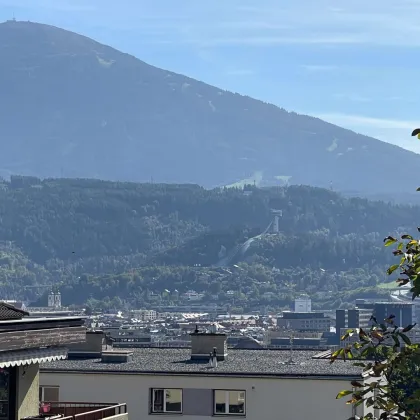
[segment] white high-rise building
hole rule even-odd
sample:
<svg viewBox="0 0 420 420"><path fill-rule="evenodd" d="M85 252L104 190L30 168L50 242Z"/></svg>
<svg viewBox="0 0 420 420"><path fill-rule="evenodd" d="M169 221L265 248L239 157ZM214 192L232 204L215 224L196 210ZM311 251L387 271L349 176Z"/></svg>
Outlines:
<svg viewBox="0 0 420 420"><path fill-rule="evenodd" d="M303 296L295 299L295 303L294 308L295 312L310 312L312 311L311 304L311 299L308 297L307 296Z"/></svg>

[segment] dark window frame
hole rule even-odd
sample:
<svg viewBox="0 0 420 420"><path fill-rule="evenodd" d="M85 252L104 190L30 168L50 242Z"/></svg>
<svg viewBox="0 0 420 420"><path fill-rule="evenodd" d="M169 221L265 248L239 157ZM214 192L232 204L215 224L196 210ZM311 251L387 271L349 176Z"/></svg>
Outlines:
<svg viewBox="0 0 420 420"><path fill-rule="evenodd" d="M18 382L17 375L19 371L19 367L11 367L7 368L3 368L3 370L8 372L8 404L7 402L8 407L7 420L16 420L18 412L17 403ZM6 419L3 416L2 419Z"/></svg>
<svg viewBox="0 0 420 420"><path fill-rule="evenodd" d="M246 398L247 400L246 393L247 395L246 390L240 389L213 389L213 416L226 416L245 417L246 415ZM225 408L226 408L225 412L223 413L216 412L216 392L224 392L225 394L225 403L228 399L227 395L228 395L229 392L234 392L243 393L244 395L244 412L242 413L230 413L229 410L229 404L227 404Z"/></svg>
<svg viewBox="0 0 420 420"><path fill-rule="evenodd" d="M42 402L58 402L60 397L60 386L58 385L39 385L39 401ZM52 400L47 400L44 398L45 394L45 388L50 388L57 389L58 391L58 396L56 401Z"/></svg>
<svg viewBox="0 0 420 420"><path fill-rule="evenodd" d="M166 388L159 387L155 388L150 388L150 401L149 414L154 415L182 415L183 413L184 401L183 402L184 397L183 388ZM181 410L179 411L166 411L166 399L165 394L166 394L165 390L176 390L181 392ZM156 411L154 410L155 402L155 391L159 391L159 390L163 391L162 411Z"/></svg>

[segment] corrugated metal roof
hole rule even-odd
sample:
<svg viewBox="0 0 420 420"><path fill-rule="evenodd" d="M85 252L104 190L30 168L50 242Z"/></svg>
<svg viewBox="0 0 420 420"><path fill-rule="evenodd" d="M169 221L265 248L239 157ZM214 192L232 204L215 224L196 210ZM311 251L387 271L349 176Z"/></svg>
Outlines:
<svg viewBox="0 0 420 420"><path fill-rule="evenodd" d="M9 352L0 352L0 368L4 368L40 363L55 361L59 360L63 360L67 358L67 348L46 348L44 349L31 349Z"/></svg>

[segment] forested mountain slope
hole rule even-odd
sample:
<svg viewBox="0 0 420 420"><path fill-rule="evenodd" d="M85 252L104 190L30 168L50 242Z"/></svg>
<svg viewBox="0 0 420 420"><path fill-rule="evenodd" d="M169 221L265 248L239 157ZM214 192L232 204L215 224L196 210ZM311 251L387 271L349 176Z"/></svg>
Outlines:
<svg viewBox="0 0 420 420"><path fill-rule="evenodd" d="M382 246L382 237L400 230L415 232L419 208L412 206L398 206L355 198L348 199L328 190L303 186L265 188L261 189L249 186L245 192L240 189L220 189L208 190L196 185L118 183L83 179L41 179L29 177L12 177L11 182L0 183L0 252L0 293L8 296L22 294L22 287L48 283L60 284L69 303L80 302L91 295L101 300L107 296L133 297L144 303L146 290L162 292L165 288L183 291L196 287L209 293L212 289L228 288L241 279L243 287L252 288L267 278L280 291L292 285L302 292L320 287L346 292L358 287L374 286L383 279L384 268L393 258ZM236 257L230 264L241 264L246 272L232 277L231 282L219 279L224 269L215 267L222 255L253 237L257 237L246 251ZM273 209L283 211L279 221L279 233L259 236L271 222ZM24 288L27 298L33 298L39 291L35 288Z"/></svg>
<svg viewBox="0 0 420 420"><path fill-rule="evenodd" d="M13 177L11 183L3 182L0 191L0 239L13 242L35 261L42 264L52 258L74 261L81 258L142 253L148 256L185 243L209 242L221 232L225 235L242 239L263 232L272 219L271 209L282 210L278 228L285 235L300 235L310 231L327 230L332 235L367 234L374 232L384 235L398 228L415 229L418 207L398 206L355 198L348 199L328 190L303 186L261 189L251 187L251 195L245 195L241 189L221 189L207 190L194 185L117 183L93 180L61 179L47 179L43 181L26 177Z"/></svg>

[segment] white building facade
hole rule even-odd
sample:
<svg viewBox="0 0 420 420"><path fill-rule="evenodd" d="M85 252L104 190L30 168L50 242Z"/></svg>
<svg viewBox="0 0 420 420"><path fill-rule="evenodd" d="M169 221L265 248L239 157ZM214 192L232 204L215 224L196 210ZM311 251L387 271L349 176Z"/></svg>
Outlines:
<svg viewBox="0 0 420 420"><path fill-rule="evenodd" d="M339 360L331 366L328 358L316 351L248 350L228 349L226 335L217 331L207 332L196 330L191 335L190 348L162 348L146 347L127 350L119 349L103 349L100 331L90 332L84 349L72 348L71 359L46 364L41 368L40 382L42 391L70 401L100 402L104 400L125 401L131 417L141 420L151 419L158 414L170 419L185 417L189 420L209 420L215 416L246 418L252 420L271 420L275 419L296 420L346 420L355 414L352 406L346 405L345 400L336 400L336 396L342 389L349 389L351 380L362 380L361 369ZM89 352L86 346L90 347L90 352L97 354L90 359L79 357Z"/></svg>
<svg viewBox="0 0 420 420"><path fill-rule="evenodd" d="M296 312L310 312L312 311L311 300L309 297L300 297L295 299L294 310Z"/></svg>
<svg viewBox="0 0 420 420"><path fill-rule="evenodd" d="M344 400L336 400L335 396L341 390L349 387L349 378L322 378L242 376L240 377L203 374L197 375L131 373L127 372L96 372L56 371L42 370L40 378L41 386L45 388L55 387L58 399L81 402L86 401L94 402L124 400L130 413L130 417L139 420L152 419L157 415L164 415L168 419L177 419L181 416L186 417L190 420L206 420L218 415L229 417L241 416L251 420L271 420L275 419L300 420L308 419L315 420L346 420L354 414L352 407L345 404Z"/></svg>

